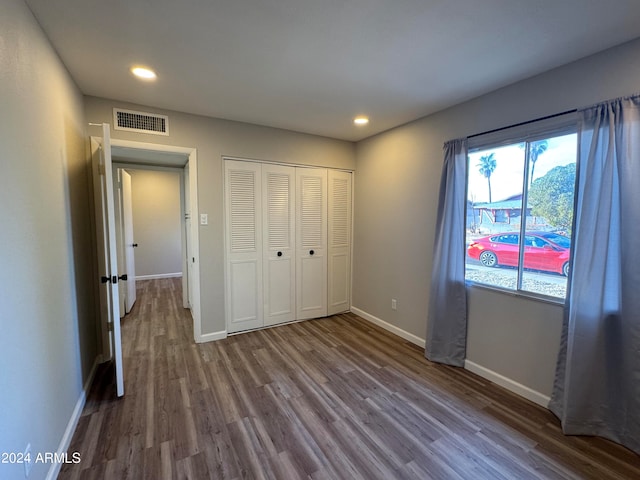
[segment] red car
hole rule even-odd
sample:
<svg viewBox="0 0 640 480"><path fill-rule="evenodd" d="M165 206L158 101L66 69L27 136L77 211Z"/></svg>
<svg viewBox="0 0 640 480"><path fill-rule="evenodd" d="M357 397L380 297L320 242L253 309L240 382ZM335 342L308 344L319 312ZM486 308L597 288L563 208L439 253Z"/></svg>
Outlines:
<svg viewBox="0 0 640 480"><path fill-rule="evenodd" d="M551 232L539 232L527 232L525 236L524 253L524 268L558 273L567 276L569 272L570 248L571 241L568 237ZM467 249L469 257L480 261L486 267L508 266L517 267L519 256L519 242L520 232L506 232L480 238L471 242Z"/></svg>

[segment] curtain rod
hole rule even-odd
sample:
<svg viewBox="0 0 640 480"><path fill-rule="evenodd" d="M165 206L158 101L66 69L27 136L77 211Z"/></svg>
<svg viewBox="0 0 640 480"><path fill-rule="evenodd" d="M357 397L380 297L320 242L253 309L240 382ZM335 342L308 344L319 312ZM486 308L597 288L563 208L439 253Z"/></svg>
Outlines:
<svg viewBox="0 0 640 480"><path fill-rule="evenodd" d="M573 113L577 113L578 109L572 109L566 111L550 115L519 123L513 124L508 126L502 127L471 135L466 138L469 139L484 135L493 133L508 129L525 125L565 115Z"/></svg>

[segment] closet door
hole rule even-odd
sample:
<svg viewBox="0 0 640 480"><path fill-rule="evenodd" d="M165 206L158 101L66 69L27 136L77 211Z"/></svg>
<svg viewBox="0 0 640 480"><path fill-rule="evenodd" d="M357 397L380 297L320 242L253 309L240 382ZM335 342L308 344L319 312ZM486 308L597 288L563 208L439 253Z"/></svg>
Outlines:
<svg viewBox="0 0 640 480"><path fill-rule="evenodd" d="M296 294L297 320L327 316L327 170L316 168L296 168L296 177Z"/></svg>
<svg viewBox="0 0 640 480"><path fill-rule="evenodd" d="M351 265L352 179L351 173L337 170L328 170L328 314L331 315L350 310Z"/></svg>
<svg viewBox="0 0 640 480"><path fill-rule="evenodd" d="M263 222L264 313L264 325L267 326L296 320L295 297L295 211L294 207L295 189L295 167L262 164Z"/></svg>
<svg viewBox="0 0 640 480"><path fill-rule="evenodd" d="M225 160L226 257L226 301L227 331L230 333L263 327L263 296L261 213L261 165L257 163Z"/></svg>

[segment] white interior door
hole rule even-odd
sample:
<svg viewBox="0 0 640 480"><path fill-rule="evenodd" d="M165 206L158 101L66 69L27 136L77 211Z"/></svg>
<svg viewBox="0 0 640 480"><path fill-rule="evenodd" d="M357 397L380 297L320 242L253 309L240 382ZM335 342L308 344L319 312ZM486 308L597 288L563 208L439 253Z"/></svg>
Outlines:
<svg viewBox="0 0 640 480"><path fill-rule="evenodd" d="M226 259L226 303L227 329L229 333L263 327L263 307L262 224L261 165L257 163L225 160Z"/></svg>
<svg viewBox="0 0 640 480"><path fill-rule="evenodd" d="M130 312L136 300L136 282L135 259L135 252L136 244L134 240L132 203L132 187L131 174L121 169L122 201L123 235L123 239L126 280L126 294L125 309L126 313Z"/></svg>
<svg viewBox="0 0 640 480"><path fill-rule="evenodd" d="M264 325L268 326L296 320L295 283L295 210L294 206L295 188L295 167L262 164L263 220L263 229L264 317Z"/></svg>
<svg viewBox="0 0 640 480"><path fill-rule="evenodd" d="M113 167L113 180L116 227L116 235L118 266L118 272L126 272L124 234L122 207L123 200L121 179L122 171L120 168ZM119 282L119 310L121 318L125 316L126 310L127 287L125 282Z"/></svg>
<svg viewBox="0 0 640 480"><path fill-rule="evenodd" d="M117 245L116 240L116 229L110 137L110 129L108 124L103 124L103 135L102 140L91 138L92 152L92 162L94 186L94 195L96 214L96 230L98 249L101 319L103 330L103 353L114 360L117 396L122 396L124 392L119 306Z"/></svg>
<svg viewBox="0 0 640 480"><path fill-rule="evenodd" d="M190 195L189 184L189 169L188 164L184 167L181 178L182 182L181 187L181 194L182 234L182 251L183 263L182 270L183 308L187 309L191 308L192 302L192 295L190 287L192 281L192 270L190 237L191 221Z"/></svg>
<svg viewBox="0 0 640 480"><path fill-rule="evenodd" d="M352 206L352 173L334 170L328 170L328 314L331 315L350 310L351 263L351 238Z"/></svg>
<svg viewBox="0 0 640 480"><path fill-rule="evenodd" d="M327 315L327 170L319 168L296 168L296 294L297 316L298 320L323 317Z"/></svg>

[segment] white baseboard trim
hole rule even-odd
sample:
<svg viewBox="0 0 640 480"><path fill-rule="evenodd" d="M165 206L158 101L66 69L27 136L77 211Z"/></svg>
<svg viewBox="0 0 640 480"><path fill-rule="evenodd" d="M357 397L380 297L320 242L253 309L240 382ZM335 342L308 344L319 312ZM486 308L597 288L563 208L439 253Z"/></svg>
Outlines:
<svg viewBox="0 0 640 480"><path fill-rule="evenodd" d="M368 313L356 307L351 306L351 312L376 325L414 344L423 348L425 347L425 340L383 320Z"/></svg>
<svg viewBox="0 0 640 480"><path fill-rule="evenodd" d="M162 274L146 275L140 275L136 276L136 280L143 280L158 279L171 278L182 277L184 273L180 272L177 272L173 273Z"/></svg>
<svg viewBox="0 0 640 480"><path fill-rule="evenodd" d="M519 395L547 409L551 398L545 395L489 369L468 360L465 360L464 368L492 382L505 388L510 391Z"/></svg>
<svg viewBox="0 0 640 480"><path fill-rule="evenodd" d="M500 374L480 365L468 360L465 360L464 368L533 402L547 409L551 398ZM395 326L356 307L351 306L351 312L410 342L423 348L425 347L425 340Z"/></svg>
<svg viewBox="0 0 640 480"><path fill-rule="evenodd" d="M196 339L196 343L204 343L208 342L215 341L227 338L228 335L226 330L221 331L209 333L199 335Z"/></svg>
<svg viewBox="0 0 640 480"><path fill-rule="evenodd" d="M68 449L85 405L88 393L93 381L99 361L101 356L97 356L77 401L64 433L59 444L57 451L57 458L62 458ZM58 462L53 462L46 476L46 480L54 480L58 477L62 464Z"/></svg>

